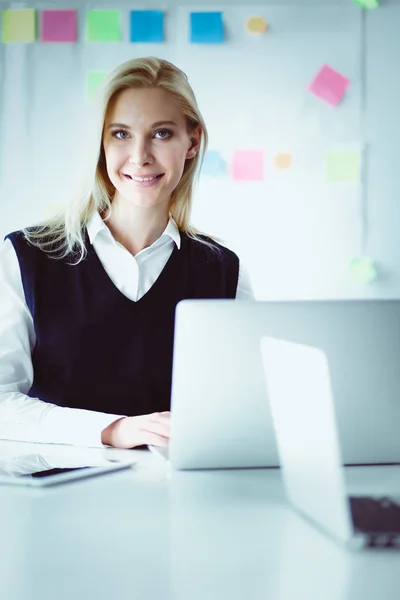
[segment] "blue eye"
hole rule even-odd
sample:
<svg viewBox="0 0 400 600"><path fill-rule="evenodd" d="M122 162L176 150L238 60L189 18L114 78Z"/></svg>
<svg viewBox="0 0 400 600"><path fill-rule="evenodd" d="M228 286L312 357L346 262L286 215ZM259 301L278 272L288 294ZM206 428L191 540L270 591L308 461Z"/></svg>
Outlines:
<svg viewBox="0 0 400 600"><path fill-rule="evenodd" d="M122 140L128 139L129 134L127 131L121 130L116 130L112 132L112 136Z"/></svg>
<svg viewBox="0 0 400 600"><path fill-rule="evenodd" d="M156 138L162 140L170 138L172 136L172 132L170 130L166 129L160 129L155 132L155 135L160 134L161 134L161 137Z"/></svg>

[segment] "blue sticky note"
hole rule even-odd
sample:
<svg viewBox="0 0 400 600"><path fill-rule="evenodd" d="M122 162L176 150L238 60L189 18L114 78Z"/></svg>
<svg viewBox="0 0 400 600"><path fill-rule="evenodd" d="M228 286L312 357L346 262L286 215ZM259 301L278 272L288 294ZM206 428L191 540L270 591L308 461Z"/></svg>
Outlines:
<svg viewBox="0 0 400 600"><path fill-rule="evenodd" d="M190 42L193 43L207 44L212 43L222 43L224 39L224 31L222 17L222 12L192 12L190 15Z"/></svg>
<svg viewBox="0 0 400 600"><path fill-rule="evenodd" d="M217 176L221 174L226 171L226 164L221 155L219 151L213 150L208 150L205 154L201 172L202 174L210 176Z"/></svg>
<svg viewBox="0 0 400 600"><path fill-rule="evenodd" d="M163 12L156 10L133 10L130 14L130 42L164 42L163 23Z"/></svg>

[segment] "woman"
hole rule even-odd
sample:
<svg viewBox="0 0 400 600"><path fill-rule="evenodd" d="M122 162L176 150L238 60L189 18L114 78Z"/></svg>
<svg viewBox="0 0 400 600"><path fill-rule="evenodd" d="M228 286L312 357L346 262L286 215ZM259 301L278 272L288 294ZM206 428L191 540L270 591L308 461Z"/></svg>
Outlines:
<svg viewBox="0 0 400 600"><path fill-rule="evenodd" d="M236 255L216 241L199 233L189 224L193 183L207 144L207 131L185 74L169 62L154 58L128 60L112 72L104 86L90 191L77 197L60 215L40 226L9 234L0 248L0 438L94 446L108 445L129 449L145 444L165 446L169 441L170 396L175 305L184 298L253 298L249 280Z"/></svg>

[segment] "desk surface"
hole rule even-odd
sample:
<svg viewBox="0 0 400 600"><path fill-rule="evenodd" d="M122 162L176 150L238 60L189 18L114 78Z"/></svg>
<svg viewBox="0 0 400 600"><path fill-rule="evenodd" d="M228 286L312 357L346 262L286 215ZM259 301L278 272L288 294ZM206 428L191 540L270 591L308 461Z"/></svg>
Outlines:
<svg viewBox="0 0 400 600"><path fill-rule="evenodd" d="M146 451L128 451L89 449L89 453L127 454L138 459L137 465L130 470L46 489L34 489L0 486L0 598L7 600L176 600L396 600L400 597L400 553L391 551L364 551L356 554L344 550L294 513L286 504L279 469L234 470L178 473L171 471L162 459ZM395 492L400 493L400 467L353 467L345 470L350 493L379 492L387 484ZM12 456L43 449L43 445L0 442L0 456ZM66 447L51 446L51 451L66 452Z"/></svg>

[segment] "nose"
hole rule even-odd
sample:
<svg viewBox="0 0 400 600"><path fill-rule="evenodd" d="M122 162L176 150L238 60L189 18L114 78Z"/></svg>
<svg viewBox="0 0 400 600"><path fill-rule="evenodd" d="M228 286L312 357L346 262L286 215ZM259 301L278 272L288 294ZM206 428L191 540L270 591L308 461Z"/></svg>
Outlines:
<svg viewBox="0 0 400 600"><path fill-rule="evenodd" d="M152 163L152 156L150 146L146 139L136 139L131 142L128 162L137 165L138 167L142 167Z"/></svg>

